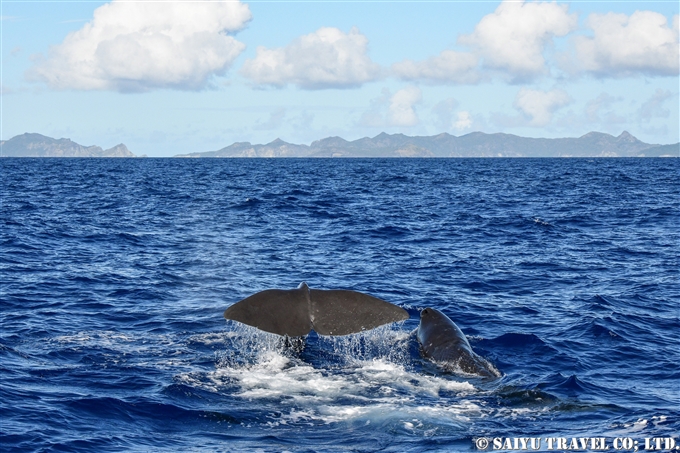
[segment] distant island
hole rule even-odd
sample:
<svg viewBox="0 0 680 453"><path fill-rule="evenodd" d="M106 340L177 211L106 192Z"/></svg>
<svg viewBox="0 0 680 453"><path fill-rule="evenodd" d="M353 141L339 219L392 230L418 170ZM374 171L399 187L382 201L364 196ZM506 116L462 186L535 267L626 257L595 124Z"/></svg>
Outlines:
<svg viewBox="0 0 680 453"><path fill-rule="evenodd" d="M13 137L6 141L0 141L0 157L44 157L93 158L114 157L131 158L138 157L127 149L127 147L122 143L109 149L105 150L98 146L84 146L74 142L67 138L56 139L35 133L27 133Z"/></svg>
<svg viewBox="0 0 680 453"><path fill-rule="evenodd" d="M352 141L347 141L339 137L331 137L316 141L309 146L288 143L278 139L268 144L260 145L247 142L238 142L216 151L191 153L174 156L184 158L288 158L292 157L321 158L336 157L340 158L377 157L383 158L474 157L680 157L680 144L659 145L644 143L625 131L617 137L603 133L591 132L578 138L529 138L503 133L488 134L476 131L459 137L444 133L433 136L416 136L412 137L401 134L390 134L382 133L372 138L367 137Z"/></svg>
<svg viewBox="0 0 680 453"><path fill-rule="evenodd" d="M411 136L382 133L372 138L366 137L351 142L338 137L331 137L316 141L309 145L290 144L279 139L267 144L252 144L248 142L238 142L216 151L200 152L176 155L176 158L414 158L501 157L680 157L680 143L665 145L644 143L625 131L616 137L606 133L592 132L577 138L530 138L501 133L490 134L475 132L460 136L454 136L447 133L431 136ZM120 157L124 158L147 157L134 155L123 143L105 150L98 146L83 146L67 138L54 139L37 133L26 133L0 142L0 157L70 157L103 158Z"/></svg>

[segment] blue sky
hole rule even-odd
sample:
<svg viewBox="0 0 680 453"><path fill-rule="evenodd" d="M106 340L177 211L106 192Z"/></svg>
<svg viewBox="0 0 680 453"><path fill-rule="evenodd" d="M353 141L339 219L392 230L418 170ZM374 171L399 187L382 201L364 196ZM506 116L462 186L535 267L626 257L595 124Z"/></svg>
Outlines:
<svg viewBox="0 0 680 453"><path fill-rule="evenodd" d="M276 139L305 144L334 134L350 140L385 132L411 135L464 134L475 131L502 132L535 137L579 136L593 130L619 135L624 130L649 143L674 143L679 141L678 2L351 2L119 1L114 2L2 1L2 140L28 131L106 148L124 142L133 153L160 156L215 150L237 141L267 143Z"/></svg>

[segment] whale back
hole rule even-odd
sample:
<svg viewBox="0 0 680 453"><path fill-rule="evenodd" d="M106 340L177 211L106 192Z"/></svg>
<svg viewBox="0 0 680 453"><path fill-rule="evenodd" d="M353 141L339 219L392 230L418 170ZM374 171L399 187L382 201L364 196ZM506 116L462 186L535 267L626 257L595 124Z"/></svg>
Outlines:
<svg viewBox="0 0 680 453"><path fill-rule="evenodd" d="M439 310L432 308L426 308L421 313L421 318L417 333L417 337L420 344L422 355L438 363L448 370L453 372L460 371L470 374L479 375L485 377L499 377L500 373L486 360L474 352L461 329L447 316Z"/></svg>
<svg viewBox="0 0 680 453"><path fill-rule="evenodd" d="M472 350L466 337L457 325L449 318L439 310L432 308L426 308L421 313L421 319L417 335L420 344L424 355L437 361L445 361L458 356L463 353L471 353Z"/></svg>

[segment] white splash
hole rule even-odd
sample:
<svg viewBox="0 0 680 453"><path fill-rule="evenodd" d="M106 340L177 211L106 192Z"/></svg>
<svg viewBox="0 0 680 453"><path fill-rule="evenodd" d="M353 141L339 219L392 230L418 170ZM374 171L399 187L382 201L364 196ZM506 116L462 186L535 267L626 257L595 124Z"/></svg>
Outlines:
<svg viewBox="0 0 680 453"><path fill-rule="evenodd" d="M227 337L233 344L220 356L216 370L202 374L189 373L176 377L180 382L217 393L227 393L241 399L254 402L278 415L269 424L329 423L348 422L377 423L394 423L404 429L425 431L435 425L447 424L464 425L472 418L483 417L483 408L472 399L480 393L471 383L440 376L427 375L416 371L408 350L410 333L389 327L344 337L320 337L317 344L335 362L318 367L304 361L284 346L281 337L264 333L244 326L237 326L239 335Z"/></svg>

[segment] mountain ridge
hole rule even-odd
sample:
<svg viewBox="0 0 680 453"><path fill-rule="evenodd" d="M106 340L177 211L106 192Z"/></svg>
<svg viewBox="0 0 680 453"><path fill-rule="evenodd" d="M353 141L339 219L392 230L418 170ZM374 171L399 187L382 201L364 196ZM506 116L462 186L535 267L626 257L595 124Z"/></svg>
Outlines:
<svg viewBox="0 0 680 453"><path fill-rule="evenodd" d="M680 143L661 145L642 142L625 130L618 136L592 131L579 137L551 138L532 138L504 133L473 132L460 136L455 136L445 132L430 136L409 136L402 134L388 134L383 132L372 138L366 137L351 141L336 136L315 140L309 145L288 143L278 138L266 144L252 144L248 142L237 142L215 151L195 152L172 156L178 158L376 158L523 157L680 157ZM135 155L122 143L106 150L98 146L83 146L67 138L54 139L37 133L25 133L0 142L0 157L144 157Z"/></svg>
<svg viewBox="0 0 680 453"><path fill-rule="evenodd" d="M310 145L301 145L288 143L278 138L266 144L252 144L248 142L237 142L215 151L187 153L173 156L179 158L242 158L333 157L532 157L680 157L680 144L661 145L642 142L625 130L619 136L593 131L576 138L530 138L511 134L474 132L460 136L443 133L431 136L409 136L402 134L388 134L383 132L372 138L366 137L351 141L335 136L313 141Z"/></svg>
<svg viewBox="0 0 680 453"><path fill-rule="evenodd" d="M65 157L72 158L95 157L99 158L104 157L130 158L139 157L134 154L122 143L105 150L98 146L83 146L67 138L56 139L36 133L25 133L4 141L0 141L0 157Z"/></svg>

